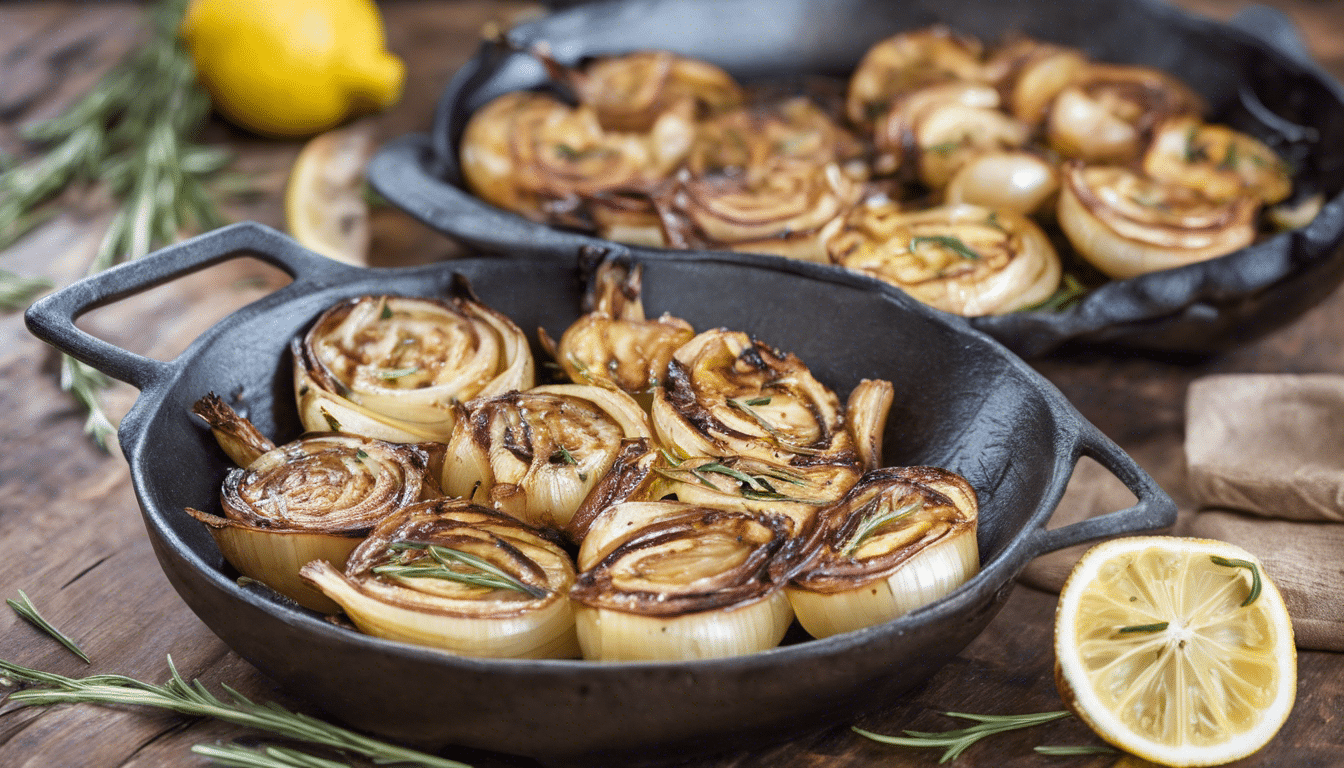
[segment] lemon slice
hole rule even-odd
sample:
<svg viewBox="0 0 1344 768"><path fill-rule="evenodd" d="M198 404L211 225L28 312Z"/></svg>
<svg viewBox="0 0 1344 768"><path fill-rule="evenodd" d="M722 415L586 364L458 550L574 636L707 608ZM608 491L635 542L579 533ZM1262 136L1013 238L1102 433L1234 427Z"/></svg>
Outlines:
<svg viewBox="0 0 1344 768"><path fill-rule="evenodd" d="M324 133L310 140L301 151L292 168L285 195L286 222L290 234L305 247L331 258L353 264L366 265L371 238L368 204L363 197L364 170L374 150L374 141L370 124L357 124L352 126Z"/></svg>
<svg viewBox="0 0 1344 768"><path fill-rule="evenodd" d="M1129 537L1105 542L1089 550L1077 563L1063 589L1057 609L1055 636L1057 685L1066 704L1102 738L1117 747L1145 759L1170 766L1208 766L1230 762L1255 752L1274 736L1292 709L1296 687L1296 655L1290 618L1280 594L1254 556L1237 546L1213 540L1165 537Z"/></svg>

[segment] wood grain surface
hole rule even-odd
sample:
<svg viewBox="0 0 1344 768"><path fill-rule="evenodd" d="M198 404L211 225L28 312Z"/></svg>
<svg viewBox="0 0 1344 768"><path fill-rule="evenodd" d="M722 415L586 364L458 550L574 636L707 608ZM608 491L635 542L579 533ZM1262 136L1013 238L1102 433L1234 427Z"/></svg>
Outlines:
<svg viewBox="0 0 1344 768"><path fill-rule="evenodd" d="M0 610L0 658L62 674L117 673L157 682L166 678L168 654L184 674L306 711L215 638L173 593L150 551L122 457L98 450L82 433L83 412L58 388L56 354L28 334L17 312L0 318L0 591L7 598L24 589L52 622L72 635L94 659L88 667L8 610ZM1136 458L1179 502L1185 502L1182 450L1185 390L1195 377L1224 372L1344 372L1344 292L1336 291L1327 301L1271 336L1210 361L1179 363L1142 357L1070 356L1035 363L1095 424ZM15 139L17 126L58 112L143 36L138 6L130 3L0 3L0 149L21 158L27 150ZM865 715L854 724L885 733L960 727L939 712L1022 713L1060 709L1050 669L1054 595L1019 585L998 617L974 643L899 706ZM27 709L14 707L0 687L0 768L206 766L208 761L189 752L192 744L256 738L256 732L215 722L135 709L83 705ZM534 6L483 0L383 2L390 47L408 63L408 90L399 105L369 121L380 140L427 128L438 94L454 70L473 52L485 24L507 24L536 11ZM284 284L283 274L258 263L240 259L89 314L80 325L115 344L167 360L218 318ZM1243 766L1344 766L1344 654L1302 652L1297 707L1275 740ZM83 274L109 217L107 200L71 193L61 200L57 217L0 255L0 268L69 284ZM696 768L789 768L935 765L939 753L880 746L839 727L766 749L688 763ZM257 195L230 203L228 216L283 227L282 187L301 142L262 141L215 121L206 136L234 149L237 167L260 180ZM968 750L958 766L1104 766L1141 764L1118 754L1050 758L1032 752L1035 744L1094 745L1101 743L1080 723L1068 719L1027 732L1004 735ZM376 264L419 264L450 256L455 246L393 210L378 210L374 220ZM1271 0L1299 24L1314 55L1335 77L1344 77L1344 3L1330 0ZM1180 4L1213 17L1227 18L1249 3L1241 0L1181 0ZM496 755L451 751L447 755L481 767L533 764ZM109 396L110 409L121 415L134 400L135 390L121 384Z"/></svg>

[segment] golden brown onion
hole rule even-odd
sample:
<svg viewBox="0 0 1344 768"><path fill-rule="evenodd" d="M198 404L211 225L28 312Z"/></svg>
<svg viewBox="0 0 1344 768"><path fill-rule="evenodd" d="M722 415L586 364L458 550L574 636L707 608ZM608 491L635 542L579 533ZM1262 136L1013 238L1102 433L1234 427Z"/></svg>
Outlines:
<svg viewBox="0 0 1344 768"><path fill-rule="evenodd" d="M567 658L579 655L568 593L576 574L564 550L513 518L458 500L442 499L412 506L386 519L350 557L344 571L323 560L304 567L302 577L336 601L359 629L367 634L441 649L467 656L498 658Z"/></svg>
<svg viewBox="0 0 1344 768"><path fill-rule="evenodd" d="M967 107L991 110L1000 106L1000 94L994 87L986 83L971 81L947 81L925 86L897 98L876 124L873 138L878 154L874 161L874 171L883 174L893 173L905 164L905 155L918 151L913 126L929 111L945 104L956 104Z"/></svg>
<svg viewBox="0 0 1344 768"><path fill-rule="evenodd" d="M220 494L224 518L188 508L191 515L208 526L226 560L245 576L253 578L315 610L334 610L331 602L299 580L299 569L310 560L324 559L340 563L381 519L412 503L438 494L436 481L427 476L429 457L422 448L348 435L314 434L266 452L246 467L229 471Z"/></svg>
<svg viewBox="0 0 1344 768"><path fill-rule="evenodd" d="M1244 196L1254 197L1266 204L1274 204L1287 198L1292 188L1292 181L1286 165L1269 147L1252 137L1221 125L1208 125L1193 116L1169 119L1159 126L1143 159L1143 170L1149 176L1196 189L1209 198L1222 201Z"/></svg>
<svg viewBox="0 0 1344 768"><path fill-rule="evenodd" d="M795 466L818 464L856 465L858 461L837 396L813 377L805 364L792 354L783 353L741 332L719 329L703 332L678 350L669 366L668 384L655 395L651 416L660 443L682 458L704 456L743 456Z"/></svg>
<svg viewBox="0 0 1344 768"><path fill-rule="evenodd" d="M263 435L249 420L241 417L212 391L193 404L193 411L210 425L212 433L223 450L235 464L246 467L262 455L274 449L275 444Z"/></svg>
<svg viewBox="0 0 1344 768"><path fill-rule="evenodd" d="M534 365L525 335L508 318L476 301L462 282L453 300L370 295L341 302L324 313L302 339L294 339L295 381L300 420L309 431L340 431L398 442L447 441L456 421L455 404L466 400L530 387L534 382Z"/></svg>
<svg viewBox="0 0 1344 768"><path fill-rule="evenodd" d="M661 217L666 244L678 248L701 247L765 253L815 261L823 258L816 239L818 229L859 199L867 173L861 163L852 162L859 152L856 140L808 100L794 99L773 106L732 111L701 127L683 169L674 176L674 183L657 191L653 199Z"/></svg>
<svg viewBox="0 0 1344 768"><path fill-rule="evenodd" d="M1194 189L1142 176L1124 168L1106 166L1086 167L1077 162L1065 165L1057 217L1061 227L1078 253L1108 276L1119 279L1207 260L1236 250L1251 243L1255 235L1254 215L1259 201L1248 197L1222 202L1209 199Z"/></svg>
<svg viewBox="0 0 1344 768"><path fill-rule="evenodd" d="M1075 80L1058 94L1051 107L1047 122L1047 134L1051 147L1065 157L1100 163L1124 163L1138 158L1155 127L1162 121L1172 116L1201 113L1204 108L1202 98L1178 79L1158 70L1139 66L1107 64L1089 64L1080 71Z"/></svg>
<svg viewBox="0 0 1344 768"><path fill-rule="evenodd" d="M967 160L954 174L944 190L944 203L950 205L966 203L996 210L1007 210L1029 215L1046 206L1052 200L1059 187L1059 175L1055 166L1035 154L1025 151L985 152Z"/></svg>
<svg viewBox="0 0 1344 768"><path fill-rule="evenodd" d="M862 471L870 471L882 466L882 442L887 420L894 397L894 387L890 381L878 379L862 379L851 392L846 405L846 423L860 460Z"/></svg>
<svg viewBox="0 0 1344 768"><path fill-rule="evenodd" d="M1031 220L1010 211L995 211L970 205L946 206L907 214L891 203L874 203L857 208L825 233L825 242L833 262L894 284L918 300L942 310L968 316L1000 314L1031 306L1049 297L1058 287L1062 271L1061 263L1047 236Z"/></svg>
<svg viewBox="0 0 1344 768"><path fill-rule="evenodd" d="M898 97L931 84L955 80L985 80L981 61L982 45L973 38L956 34L946 27L938 26L897 34L878 43L868 50L850 78L846 104L847 117L856 125L870 127Z"/></svg>
<svg viewBox="0 0 1344 768"><path fill-rule="evenodd" d="M941 189L966 162L985 153L1018 148L1026 143L1030 132L1025 124L996 109L977 107L955 102L943 102L931 106L916 117L911 127L913 141L918 153L918 174L921 181L931 189Z"/></svg>
<svg viewBox="0 0 1344 768"><path fill-rule="evenodd" d="M587 495L611 467L621 449L624 440L651 436L646 415L636 402L624 392L584 385L552 385L478 400L468 404L465 419L449 443L443 469L442 486L446 494L467 498L539 527L564 528Z"/></svg>
<svg viewBox="0 0 1344 768"><path fill-rule="evenodd" d="M608 259L598 267L585 295L584 314L566 330L557 345L542 328L538 331L542 342L571 380L577 383L622 390L636 397L645 397L666 378L667 365L674 351L696 334L690 324L666 313L656 320L647 320L641 297L641 269Z"/></svg>
<svg viewBox="0 0 1344 768"><path fill-rule="evenodd" d="M693 137L693 122L689 107L663 113L645 133L604 131L592 107L571 107L547 95L530 92L514 92L500 96L473 114L464 131L460 150L463 175L470 189L485 201L543 222L592 226L585 205L605 203L612 221L657 223L639 197L620 197L621 190L639 191L665 177L683 158Z"/></svg>
<svg viewBox="0 0 1344 768"><path fill-rule="evenodd" d="M542 57L552 74L570 85L580 103L593 108L603 128L609 131L648 132L661 116L688 103L692 105L695 118L700 119L728 110L741 104L744 98L743 90L730 75L720 68L707 62L662 51L641 51L628 54L597 58L579 69L561 67L543 53Z"/></svg>
<svg viewBox="0 0 1344 768"><path fill-rule="evenodd" d="M976 532L978 506L974 489L957 474L933 467L885 468L867 473L842 501L819 512L817 535L808 558L787 591L800 623L813 637L825 637L891 620L948 594L979 571Z"/></svg>
<svg viewBox="0 0 1344 768"><path fill-rule="evenodd" d="M712 509L673 502L632 502L611 507L594 521L579 555L580 574L571 593L575 608L579 640L585 658L603 660L679 660L717 658L751 653L778 645L793 617L782 589L795 568L797 551L790 543L788 522L774 516Z"/></svg>
<svg viewBox="0 0 1344 768"><path fill-rule="evenodd" d="M986 76L1004 92L1007 109L1018 119L1030 126L1037 127L1043 122L1050 106L1059 92L1076 79L1089 62L1081 51L1027 38L1019 38L996 50L987 58L985 66Z"/></svg>
<svg viewBox="0 0 1344 768"><path fill-rule="evenodd" d="M670 498L704 507L778 516L787 520L790 535L796 537L806 534L818 509L838 501L858 479L861 472L855 466L826 464L812 466L792 467L758 459L737 456L721 457L693 457L653 469L656 476L645 495L649 500Z"/></svg>

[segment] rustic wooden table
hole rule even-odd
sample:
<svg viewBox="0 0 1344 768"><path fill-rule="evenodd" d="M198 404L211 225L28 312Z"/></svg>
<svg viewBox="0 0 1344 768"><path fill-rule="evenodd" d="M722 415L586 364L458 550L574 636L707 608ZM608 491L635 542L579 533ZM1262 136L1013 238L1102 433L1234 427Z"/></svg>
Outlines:
<svg viewBox="0 0 1344 768"><path fill-rule="evenodd" d="M120 673L155 682L166 678L168 653L183 673L214 685L225 681L246 694L303 708L218 641L178 598L160 572L145 536L124 460L97 449L81 432L82 412L57 386L57 356L27 333L17 312L0 318L0 592L11 598L22 588L54 623L78 640L95 660L87 667L9 611L0 609L0 658L62 674ZM1035 365L1182 503L1184 394L1193 378L1220 372L1344 372L1344 290L1275 334L1211 361L1183 365L1136 357L1086 356L1040 361ZM143 36L136 4L33 2L0 4L0 149L21 155L14 129L29 120L55 114ZM857 724L881 732L959 727L939 711L1018 713L1060 709L1051 674L1050 636L1055 596L1020 585L985 633L902 704L861 717ZM242 728L155 712L84 705L37 709L16 709L0 689L0 767L207 765L189 751L192 744L254 736ZM513 21L536 8L490 0L383 3L391 49L409 64L408 90L399 105L370 121L380 140L427 128L437 96L451 74L474 50L483 25ZM168 360L215 320L277 287L279 274L254 262L235 261L96 312L81 325L130 350ZM1272 744L1240 765L1344 765L1344 654L1302 652L1297 708ZM0 268L48 277L63 286L83 274L109 217L105 200L71 194L60 202L60 215L0 256ZM693 763L698 767L934 765L939 753L882 747L839 727L771 748ZM255 198L231 205L229 215L283 227L281 196L287 172L301 143L260 140L215 122L208 138L228 144L237 153L236 167L255 175L261 188ZM1099 744L1080 722L1066 720L971 748L959 762L971 766L1108 766L1129 760L1116 755L1058 758L1034 754L1033 744ZM1298 22L1314 55L1337 77L1344 78L1344 4L1336 0L1270 0ZM453 245L392 210L374 214L377 264L423 263L451 256ZM1249 3L1244 0L1180 0L1182 6L1225 19ZM448 754L479 766L533 765L495 755ZM123 385L108 396L113 412L125 413L136 393Z"/></svg>

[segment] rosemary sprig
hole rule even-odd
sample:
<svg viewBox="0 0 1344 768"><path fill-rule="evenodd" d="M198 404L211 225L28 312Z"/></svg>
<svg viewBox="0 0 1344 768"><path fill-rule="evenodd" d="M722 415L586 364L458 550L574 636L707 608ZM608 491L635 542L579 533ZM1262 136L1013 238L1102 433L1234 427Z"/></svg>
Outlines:
<svg viewBox="0 0 1344 768"><path fill-rule="evenodd" d="M197 82L194 63L176 38L187 0L161 0L149 9L152 33L146 43L104 75L82 98L57 117L26 127L22 137L43 147L43 153L33 160L0 173L0 249L9 245L41 222L49 212L42 207L73 184L95 184L103 188L118 206L87 272L97 273L121 260L139 258L158 245L174 241L184 229L211 229L223 221L206 187L206 180L230 162L228 152L192 143L209 112L210 100ZM66 356L61 365L62 386L91 412L85 428L103 448L116 429L101 405L101 393L111 381ZM20 289L16 279L0 276L0 292Z"/></svg>
<svg viewBox="0 0 1344 768"><path fill-rule="evenodd" d="M911 503L876 514L865 514L860 523L855 533L840 552L840 556L848 556L854 553L873 535L881 528L889 523L922 509L923 505L923 499L919 499ZM878 503L879 499L874 499L866 507L873 507Z"/></svg>
<svg viewBox="0 0 1344 768"><path fill-rule="evenodd" d="M777 444L790 451L804 455L822 455L823 451L794 443L790 440L771 423L755 410L752 404L761 398L744 399L736 398L726 399L726 404L730 407L741 412L747 416L772 437Z"/></svg>
<svg viewBox="0 0 1344 768"><path fill-rule="evenodd" d="M1252 587L1246 599L1241 603L1240 607L1248 606L1257 600L1262 590L1262 582L1259 570L1255 564L1246 560L1225 558L1216 555L1210 557L1214 564L1226 567L1248 568L1252 575Z"/></svg>
<svg viewBox="0 0 1344 768"><path fill-rule="evenodd" d="M210 759L214 764L231 768L350 768L349 763L323 758L291 748L270 745L255 749L239 744L197 744L192 747L192 752Z"/></svg>
<svg viewBox="0 0 1344 768"><path fill-rule="evenodd" d="M968 260L976 261L981 259L981 255L966 245L964 241L957 237L946 235L936 235L934 236L921 236L912 238L908 246L909 253L913 254L917 252L918 246L924 243L930 243L950 249Z"/></svg>
<svg viewBox="0 0 1344 768"><path fill-rule="evenodd" d="M144 706L168 710L195 717L209 717L234 724L266 731L286 738L329 747L365 757L377 763L425 768L471 768L465 764L377 740L301 713L292 712L273 702L255 703L227 685L222 686L228 695L227 699L217 698L198 680L188 682L182 677L169 656L170 680L162 685L155 685L120 675L95 675L78 679L32 669L0 659L0 675L35 686L12 692L7 700L22 706L31 706L73 703Z"/></svg>
<svg viewBox="0 0 1344 768"><path fill-rule="evenodd" d="M418 561L395 563L377 566L372 569L375 574L397 578L437 578L482 587L517 591L539 599L550 594L547 590L528 584L485 560L469 553L448 547L421 542L404 541L390 543L388 547L394 551L421 550L426 552L435 563L425 565L423 557ZM465 566L475 571L464 571L453 566Z"/></svg>
<svg viewBox="0 0 1344 768"><path fill-rule="evenodd" d="M1074 274L1066 272L1063 276L1060 287L1050 296L1041 302L1024 308L1018 311L1026 312L1039 311L1060 311L1068 308L1086 295L1089 289Z"/></svg>
<svg viewBox="0 0 1344 768"><path fill-rule="evenodd" d="M851 730L865 737L881 743L920 748L947 748L938 762L945 763L955 759L971 746L985 737L1014 730L1026 728L1069 717L1067 710L1041 713L998 716L951 712L944 712L948 716L975 721L977 725L961 729L939 732L903 731L907 736L888 736L871 732L855 727Z"/></svg>
<svg viewBox="0 0 1344 768"><path fill-rule="evenodd" d="M1121 634L1159 632L1165 630L1169 627L1169 622L1160 622L1143 625L1136 625L1121 627L1116 631Z"/></svg>
<svg viewBox="0 0 1344 768"><path fill-rule="evenodd" d="M7 604L21 617L48 634L86 663L92 663L86 653L70 638L59 630L42 616L29 597L22 590L18 590L19 600L7 599Z"/></svg>

